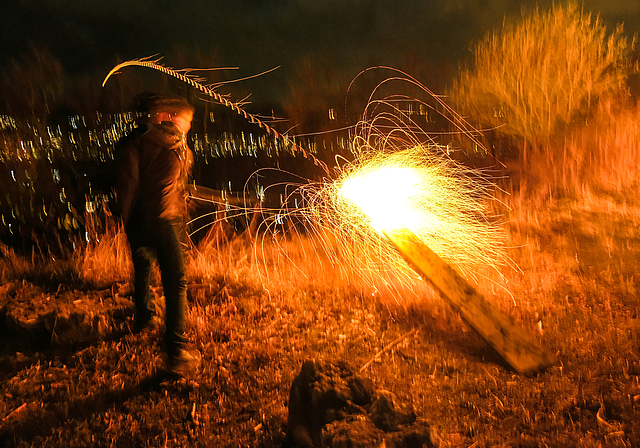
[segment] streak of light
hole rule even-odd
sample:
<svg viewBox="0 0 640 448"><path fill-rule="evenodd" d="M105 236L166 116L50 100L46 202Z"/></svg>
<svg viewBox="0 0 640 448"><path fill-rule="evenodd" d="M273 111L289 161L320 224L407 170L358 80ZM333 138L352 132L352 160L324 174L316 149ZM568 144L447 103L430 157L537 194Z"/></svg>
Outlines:
<svg viewBox="0 0 640 448"><path fill-rule="evenodd" d="M408 228L445 261L457 267L465 276L477 280L490 271L502 278L501 271L505 266L515 267L506 254L505 239L498 217L494 216L489 206L493 185L484 173L462 166L447 157L445 148L430 144L389 152L367 150L356 160L343 167L335 179L324 183L302 187L308 221L315 223L317 240L325 253L333 254L336 265L347 263L349 269L356 271L371 284L388 283L387 279L396 279L410 288L419 280L381 232L385 230Z"/></svg>

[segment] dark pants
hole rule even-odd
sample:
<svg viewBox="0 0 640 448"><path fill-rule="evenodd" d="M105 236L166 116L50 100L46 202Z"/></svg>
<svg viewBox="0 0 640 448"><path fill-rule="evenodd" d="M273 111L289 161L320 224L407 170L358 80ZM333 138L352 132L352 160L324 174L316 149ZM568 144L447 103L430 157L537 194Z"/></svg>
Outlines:
<svg viewBox="0 0 640 448"><path fill-rule="evenodd" d="M166 307L166 316L165 323L166 327L165 340L168 356L175 356L179 350L183 348L187 341L185 333L185 319L187 307L186 290L187 284L183 253L178 234L178 226L167 219L143 220L137 219L127 225L126 232L130 244L135 274L134 287L134 297L136 309L136 321L138 325L145 325L156 311L151 303L149 290L152 258L156 258L160 269Z"/></svg>

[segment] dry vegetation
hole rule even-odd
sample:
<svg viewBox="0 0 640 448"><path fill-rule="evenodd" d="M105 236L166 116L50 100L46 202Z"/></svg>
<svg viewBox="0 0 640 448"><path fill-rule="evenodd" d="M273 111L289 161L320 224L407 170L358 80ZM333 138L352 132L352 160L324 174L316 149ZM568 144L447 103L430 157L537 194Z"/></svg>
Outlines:
<svg viewBox="0 0 640 448"><path fill-rule="evenodd" d="M452 89L452 99L458 109L469 115L481 125L490 128L496 127L501 134L522 138L535 146L545 142L577 123L583 123L591 115L598 100L608 95L618 95L624 88L630 65L628 55L633 49L635 41L631 42L624 36L621 24L612 34L600 20L583 11L574 1L565 6L557 4L549 11L535 10L518 23L505 25L503 29L489 33L474 49L472 66L462 70Z"/></svg>
<svg viewBox="0 0 640 448"><path fill-rule="evenodd" d="M528 157L509 161L497 212L504 215L511 257L521 270L506 270L504 282L479 284L480 291L558 356L558 364L532 378L517 375L427 286L419 282L408 288L398 285L370 286L350 266L324 254L315 240L303 235L219 238L189 250L189 337L204 356L200 372L180 381L164 374L160 330L137 334L131 333L133 305L131 300L130 269L124 236L113 225L95 231L101 240L59 261L36 254L27 258L3 246L0 261L0 366L0 446L167 446L274 447L283 444L290 384L305 359L347 360L380 387L392 391L435 426L445 447L640 447L640 303L636 285L640 263L640 209L638 176L640 135L636 108L620 100L600 98L589 114L589 120L561 134L549 132ZM153 291L161 306L162 292L157 275ZM522 131L517 137L533 141Z"/></svg>
<svg viewBox="0 0 640 448"><path fill-rule="evenodd" d="M4 339L2 388L2 440L6 446L279 446L287 415L288 389L304 358L347 359L357 368L366 365L384 346L409 332L408 336L376 358L365 371L381 387L394 391L437 427L446 446L632 446L640 441L637 426L640 403L639 306L636 293L638 204L595 195L578 200L551 201L525 209L515 205L508 227L514 248L513 257L524 271L510 274L509 296L500 290L484 292L558 355L559 365L532 379L514 375L439 299L426 291L401 298L384 296L350 278L315 254L308 241L286 241L286 247L269 245L257 257L253 246L242 238L200 254L190 262L191 337L206 361L200 374L179 382L163 376L158 332L136 335L127 330L131 312L129 285L117 282L106 294L82 286L105 281L91 272L110 271L122 246L110 238L75 266L38 265L10 253L3 261L3 300L33 304L46 297L78 309L78 301L91 301L86 313L105 314L106 301L121 298L122 314L111 314L110 326L87 333L75 332L77 339L57 337L41 351ZM79 267L96 264L101 259L105 270L83 270ZM65 282L53 288L52 279Z"/></svg>
<svg viewBox="0 0 640 448"><path fill-rule="evenodd" d="M349 266L332 264L307 237L261 239L258 244L245 236L206 244L201 250L189 252L190 338L205 358L203 368L195 376L179 381L164 375L160 330L136 335L130 331L132 306L124 235L107 231L101 242L62 261L23 258L4 248L1 297L7 320L21 323L10 338L3 339L0 409L0 439L5 446L280 446L285 429L289 388L304 359L347 360L381 387L393 391L436 427L446 447L484 446L637 446L640 442L640 305L636 292L640 212L634 189L594 188L582 182L581 194L549 195L549 184L536 195L515 192L505 198L511 256L523 271L506 271L508 291L480 284L485 295L558 356L558 365L530 379L515 374L426 286L391 295L361 282ZM35 338L24 331L48 326L50 330ZM161 304L162 289L156 286L153 290Z"/></svg>

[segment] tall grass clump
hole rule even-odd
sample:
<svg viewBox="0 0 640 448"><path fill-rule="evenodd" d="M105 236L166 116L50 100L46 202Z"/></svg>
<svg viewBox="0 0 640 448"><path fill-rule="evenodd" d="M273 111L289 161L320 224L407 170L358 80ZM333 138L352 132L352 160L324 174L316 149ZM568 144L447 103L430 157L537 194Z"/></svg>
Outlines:
<svg viewBox="0 0 640 448"><path fill-rule="evenodd" d="M133 269L128 241L122 225L106 210L99 217L95 214L86 214L84 220L86 241L78 245L81 249L75 252L73 257L74 263L77 267L78 273L84 283L100 287L112 284L114 281L125 282L129 280Z"/></svg>
<svg viewBox="0 0 640 448"><path fill-rule="evenodd" d="M626 55L632 45L623 34L622 24L610 33L598 17L594 18L572 2L565 6L555 4L551 10L544 12L536 9L516 24L505 23L502 30L491 32L473 49L473 65L462 70L452 86L450 95L455 107L484 128L493 128L497 134L508 137L512 144L526 160L527 144L536 146L547 142L570 127L574 123L585 123L600 98L618 94L626 89L626 79L631 70Z"/></svg>
<svg viewBox="0 0 640 448"><path fill-rule="evenodd" d="M579 194L597 191L629 197L633 197L639 186L638 177L640 173L640 130L637 106L630 106L612 98L607 98L599 102L588 124L574 129L558 139L539 148L536 160L527 166L528 178L539 186L543 183L548 191L563 191L567 193Z"/></svg>
<svg viewBox="0 0 640 448"><path fill-rule="evenodd" d="M32 262L27 258L16 253L16 251L12 248L3 243L0 243L0 284L4 285L10 281L23 276L31 270Z"/></svg>

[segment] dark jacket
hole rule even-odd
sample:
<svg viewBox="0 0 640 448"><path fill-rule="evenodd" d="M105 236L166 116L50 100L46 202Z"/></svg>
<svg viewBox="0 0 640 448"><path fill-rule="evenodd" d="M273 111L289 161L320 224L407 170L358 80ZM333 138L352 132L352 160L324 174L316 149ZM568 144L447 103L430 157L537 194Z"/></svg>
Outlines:
<svg viewBox="0 0 640 448"><path fill-rule="evenodd" d="M147 222L159 218L173 219L186 216L186 208L184 192L193 160L192 154L182 137L182 133L172 122L164 122L160 124L144 124L125 137L119 142L115 152L116 188L116 197L118 212L125 226L139 222Z"/></svg>

